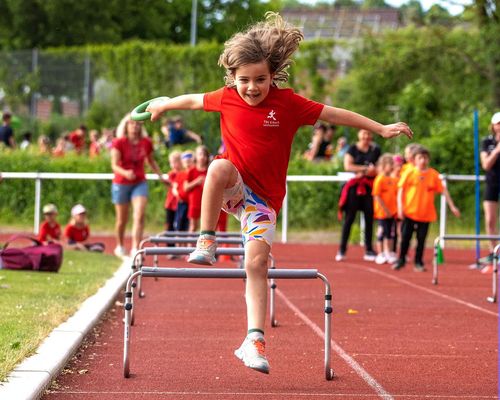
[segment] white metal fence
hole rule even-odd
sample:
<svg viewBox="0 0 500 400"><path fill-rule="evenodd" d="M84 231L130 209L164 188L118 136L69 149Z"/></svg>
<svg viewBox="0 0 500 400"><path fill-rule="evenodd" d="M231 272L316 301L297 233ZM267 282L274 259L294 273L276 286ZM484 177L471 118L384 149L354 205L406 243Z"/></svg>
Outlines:
<svg viewBox="0 0 500 400"><path fill-rule="evenodd" d="M23 179L34 180L35 188L34 211L34 233L38 234L40 222L41 199L42 185L42 180L113 180L113 173L55 173L33 172L2 172L1 176L5 179ZM336 183L345 183L349 178L349 174L340 173L339 175L293 175L287 176L287 190L290 183L297 182ZM288 205L289 199L288 193L284 198L282 210L282 235L281 242L286 243L288 239L289 213ZM440 195L439 227L440 236L446 235L446 222L447 210L445 197ZM440 175L444 185L451 181L463 181L476 182L476 175ZM147 180L159 180L156 174L146 174ZM480 175L479 180L484 181L485 177Z"/></svg>

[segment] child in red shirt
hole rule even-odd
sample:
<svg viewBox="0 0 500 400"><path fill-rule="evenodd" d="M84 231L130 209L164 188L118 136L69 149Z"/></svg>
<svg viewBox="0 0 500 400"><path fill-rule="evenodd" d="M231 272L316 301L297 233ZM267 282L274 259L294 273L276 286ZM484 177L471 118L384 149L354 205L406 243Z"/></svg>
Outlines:
<svg viewBox="0 0 500 400"><path fill-rule="evenodd" d="M105 245L102 243L91 243L88 241L90 233L86 215L86 210L83 205L77 204L72 208L71 213L72 218L65 228L64 235L67 240L67 246L69 249L100 252L104 252Z"/></svg>
<svg viewBox="0 0 500 400"><path fill-rule="evenodd" d="M178 151L172 151L169 156L169 162L171 170L168 173L168 182L165 183L168 187L168 190L164 205L165 211L165 230L170 231L175 231L175 217L177 206L178 201L176 196L174 195L173 186L176 181L177 175L183 170L182 166L181 157L181 153Z"/></svg>
<svg viewBox="0 0 500 400"><path fill-rule="evenodd" d="M372 192L374 207L374 219L378 221L377 238L377 256L375 260L376 264L393 263L396 261L396 257L392 250L392 243L394 239L397 208L397 187L398 179L392 176L394 163L392 154L385 154L380 157L378 163L379 173L374 180Z"/></svg>
<svg viewBox="0 0 500 400"><path fill-rule="evenodd" d="M413 131L403 122L386 126L350 111L323 105L298 95L291 89L279 89L278 84L287 82L288 77L287 68L291 62L290 58L297 49L303 36L299 29L288 24L277 13L266 13L267 20L252 26L245 32L237 33L227 42L218 63L226 68L226 86L211 93L189 94L153 102L147 107L153 121L158 119L166 111L184 109L217 112L221 114L220 124L226 151L210 164L206 177L201 210L201 230L196 249L190 256L189 261L196 264L211 265L215 259L216 242L215 229L222 207L241 221L242 233L245 244L245 253L247 321L247 336L235 354L248 367L264 373L269 373L269 364L265 356L264 328L267 303L267 277L268 259L276 226L276 217L280 209L286 190L286 177L293 138L298 128L303 125L314 125L319 119L330 124L352 126L377 133L387 138L404 134L411 137Z"/></svg>
<svg viewBox="0 0 500 400"><path fill-rule="evenodd" d="M190 232L196 232L199 228L199 221L201 213L202 193L209 162L209 152L206 146L201 145L196 148L195 155L195 164L188 172L186 181L184 185L185 192L188 193L188 201L189 205L188 209L189 229Z"/></svg>
<svg viewBox="0 0 500 400"><path fill-rule="evenodd" d="M45 220L40 227L40 231L38 237L39 241L45 244L51 242L56 243L60 243L61 237L61 229L56 219L58 214L58 210L54 204L48 204L43 207L43 214Z"/></svg>
<svg viewBox="0 0 500 400"><path fill-rule="evenodd" d="M173 193L177 200L177 208L175 216L175 229L179 231L187 231L189 227L188 213L189 201L189 196L185 189L185 182L187 182L188 176L188 171L194 166L194 153L189 150L182 153L181 158L182 166L183 170L176 174L175 180L172 187Z"/></svg>

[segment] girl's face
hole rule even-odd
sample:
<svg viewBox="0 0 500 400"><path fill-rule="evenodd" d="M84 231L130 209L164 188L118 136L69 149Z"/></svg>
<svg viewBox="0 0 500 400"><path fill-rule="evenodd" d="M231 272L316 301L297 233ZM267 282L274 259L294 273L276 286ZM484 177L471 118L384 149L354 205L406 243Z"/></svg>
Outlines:
<svg viewBox="0 0 500 400"><path fill-rule="evenodd" d="M492 129L497 139L498 138L500 137L500 123L495 123L497 124L492 124Z"/></svg>
<svg viewBox="0 0 500 400"><path fill-rule="evenodd" d="M207 166L208 162L208 158L205 151L203 149L197 148L195 154L196 161L199 166Z"/></svg>
<svg viewBox="0 0 500 400"><path fill-rule="evenodd" d="M181 158L180 156L178 157L172 157L169 161L171 169L176 170L180 170L182 167Z"/></svg>
<svg viewBox="0 0 500 400"><path fill-rule="evenodd" d="M241 98L250 106L256 106L262 102L268 95L272 82L272 76L270 72L268 64L264 61L263 62L244 65L236 69L235 74L235 82L237 91Z"/></svg>
<svg viewBox="0 0 500 400"><path fill-rule="evenodd" d="M83 224L85 222L86 214L87 213L80 213L82 214L77 214L74 218L75 222L78 224Z"/></svg>
<svg viewBox="0 0 500 400"><path fill-rule="evenodd" d="M424 154L417 154L414 159L415 161L415 166L420 170L425 170L428 168L429 162L430 161L428 156Z"/></svg>
<svg viewBox="0 0 500 400"><path fill-rule="evenodd" d="M51 223L56 221L56 218L57 214L55 213L47 213L43 215L45 216L44 217L47 222Z"/></svg>
<svg viewBox="0 0 500 400"><path fill-rule="evenodd" d="M129 120L126 125L127 127L126 131L127 135L130 139L134 139L140 137L142 126L140 122L132 120Z"/></svg>
<svg viewBox="0 0 500 400"><path fill-rule="evenodd" d="M372 134L370 131L364 130L360 130L358 133L358 139L361 144L365 146L369 146L372 142Z"/></svg>
<svg viewBox="0 0 500 400"><path fill-rule="evenodd" d="M386 162L383 166L382 170L385 175L389 175L393 172L394 166L394 164L390 162Z"/></svg>

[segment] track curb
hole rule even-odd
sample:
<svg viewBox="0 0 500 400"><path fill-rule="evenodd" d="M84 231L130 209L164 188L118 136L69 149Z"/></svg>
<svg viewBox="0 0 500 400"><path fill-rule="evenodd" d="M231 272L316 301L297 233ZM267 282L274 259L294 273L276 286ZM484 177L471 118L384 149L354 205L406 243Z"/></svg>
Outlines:
<svg viewBox="0 0 500 400"><path fill-rule="evenodd" d="M6 382L0 383L0 399L33 400L41 398L45 390L59 373L80 346L84 338L99 321L103 314L107 311L122 288L130 275L130 258L125 258L122 264L112 277L93 295L85 300L77 311L67 320L54 329L36 350L36 354L26 359L15 368L7 378Z"/></svg>

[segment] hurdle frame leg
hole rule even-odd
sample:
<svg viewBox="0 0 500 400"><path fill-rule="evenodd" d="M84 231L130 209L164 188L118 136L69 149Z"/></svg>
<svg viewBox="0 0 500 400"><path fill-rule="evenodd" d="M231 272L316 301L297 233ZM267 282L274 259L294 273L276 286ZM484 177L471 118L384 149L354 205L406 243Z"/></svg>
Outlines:
<svg viewBox="0 0 500 400"><path fill-rule="evenodd" d="M331 286L326 276L319 272L318 271L317 277L322 280L325 286L325 301L324 308L325 318L324 325L325 323L324 348L324 353L325 351L324 359L325 379L328 381L333 380L334 376L334 372L331 366L331 317L332 311L331 300L332 302Z"/></svg>
<svg viewBox="0 0 500 400"><path fill-rule="evenodd" d="M136 277L141 274L140 270L133 273L128 279L126 284L125 295L124 310L125 314L124 329L124 343L123 366L123 373L125 378L130 378L130 341L132 321L133 297L132 284Z"/></svg>
<svg viewBox="0 0 500 400"><path fill-rule="evenodd" d="M437 285L438 283L438 248L441 237L437 237L434 241L433 254L433 271L432 284Z"/></svg>
<svg viewBox="0 0 500 400"><path fill-rule="evenodd" d="M270 293L269 297L269 301L270 319L271 327L275 327L278 325L278 321L276 320L275 301L275 290L277 286L275 279L270 279L269 282ZM272 254L269 254L270 264L271 262L270 269L276 269L276 265L274 257Z"/></svg>
<svg viewBox="0 0 500 400"><path fill-rule="evenodd" d="M487 296L487 301L491 303L496 303L498 295L497 296L498 286L498 265L500 249L500 244L496 245L493 251L493 262L492 283L492 296L488 297Z"/></svg>

